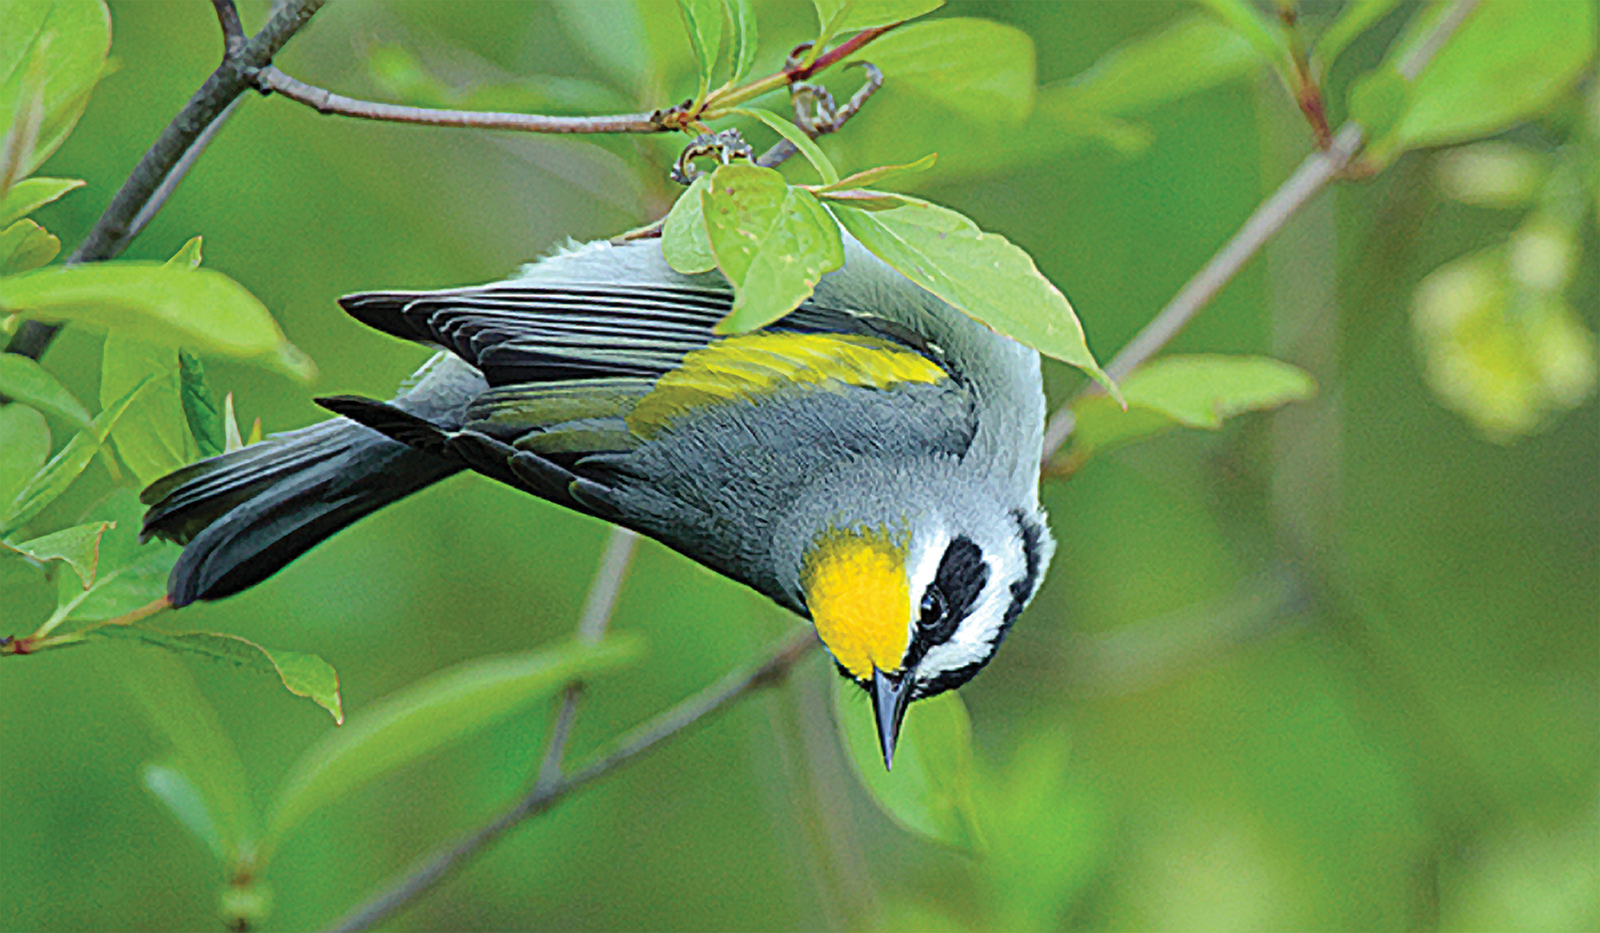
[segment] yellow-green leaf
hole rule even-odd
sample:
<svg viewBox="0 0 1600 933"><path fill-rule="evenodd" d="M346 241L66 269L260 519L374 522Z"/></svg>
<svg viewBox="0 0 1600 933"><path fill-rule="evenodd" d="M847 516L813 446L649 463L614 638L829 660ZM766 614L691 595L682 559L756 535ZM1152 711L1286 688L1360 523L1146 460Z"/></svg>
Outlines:
<svg viewBox="0 0 1600 933"><path fill-rule="evenodd" d="M719 334L754 330L782 317L810 296L821 276L841 266L845 257L837 224L807 191L789 187L776 171L738 163L718 168L703 196L703 210L708 236L719 267L736 292L731 314L716 326Z"/></svg>
<svg viewBox="0 0 1600 933"><path fill-rule="evenodd" d="M1351 115L1365 126L1388 124L1369 146L1366 157L1380 167L1407 149L1447 144L1490 135L1542 114L1574 83L1594 56L1596 47L1596 4L1591 0L1542 0L1536 3L1486 2L1478 4L1412 82L1402 113L1388 122L1369 112L1361 99L1352 96ZM1379 69L1396 68L1411 56L1453 5L1440 3L1415 14Z"/></svg>
<svg viewBox="0 0 1600 933"><path fill-rule="evenodd" d="M328 663L315 654L266 647L237 635L208 632L169 632L142 625L111 624L90 630L86 634L113 639L134 641L179 653L195 654L216 661L224 661L246 669L275 675L291 694L310 699L331 714L337 724L343 722L343 714L338 675Z"/></svg>
<svg viewBox="0 0 1600 933"><path fill-rule="evenodd" d="M976 775L967 710L955 690L910 704L896 750L893 771L884 770L871 705L865 693L849 680L834 677L834 714L848 758L871 799L894 821L912 833L965 852L980 853L986 848L974 796Z"/></svg>
<svg viewBox="0 0 1600 933"><path fill-rule="evenodd" d="M87 104L90 93L103 72L110 43L110 14L101 0L8 0L0 5L0 126L11 127L20 111L30 105L24 92L32 74L39 82L40 122L30 156L18 167L14 178L28 177L56 150L72 129Z"/></svg>
<svg viewBox="0 0 1600 933"><path fill-rule="evenodd" d="M91 428L81 431L29 480L10 503L0 502L0 538L11 534L40 512L70 486L101 447L138 389L131 392L105 409L93 420Z"/></svg>
<svg viewBox="0 0 1600 933"><path fill-rule="evenodd" d="M771 112L757 108L736 108L729 113L754 117L794 145L797 149L817 171L826 186L839 182L838 172L816 143L791 121L786 120Z"/></svg>
<svg viewBox="0 0 1600 933"><path fill-rule="evenodd" d="M85 185L84 180L43 177L34 177L17 182L0 200L0 227L8 226L40 207L55 201L67 193Z"/></svg>
<svg viewBox="0 0 1600 933"><path fill-rule="evenodd" d="M54 322L65 321L105 330L115 329L159 345L185 347L240 358L308 381L316 371L306 356L287 341L264 306L242 286L220 272L151 263L118 261L42 269L0 278L0 309L30 318Z"/></svg>
<svg viewBox="0 0 1600 933"><path fill-rule="evenodd" d="M853 59L870 61L884 73L886 88L916 96L930 104L990 123L1019 123L1027 119L1035 105L1037 90L1035 46L1028 34L1012 26L976 18L954 17L900 27L862 49Z"/></svg>
<svg viewBox="0 0 1600 933"><path fill-rule="evenodd" d="M75 526L15 544L5 542L4 546L39 561L62 560L68 564L81 581L85 590L94 584L98 563L101 537L112 523L103 521Z"/></svg>
<svg viewBox="0 0 1600 933"><path fill-rule="evenodd" d="M28 405L13 403L0 406L0 437L5 440L0 445L0 510L4 510L44 465L50 454L51 438L46 421L38 411Z"/></svg>
<svg viewBox="0 0 1600 933"><path fill-rule="evenodd" d="M890 210L868 211L835 203L830 208L842 224L869 250L905 276L974 319L1046 355L1078 367L1116 394L1116 389L1089 351L1081 324L1064 295L1040 273L1027 253L998 234L985 233L963 214L927 202L906 197L907 205Z"/></svg>
<svg viewBox="0 0 1600 933"><path fill-rule="evenodd" d="M944 0L812 0L818 16L820 31L819 49L835 36L907 21L942 7Z"/></svg>
<svg viewBox="0 0 1600 933"><path fill-rule="evenodd" d="M1072 404L1076 419L1070 456L1074 461L1180 426L1215 430L1221 427L1225 419L1244 412L1268 410L1311 397L1315 391L1315 380L1295 366L1265 357L1224 355L1163 356L1137 369L1120 383L1127 405L1126 411L1106 397L1083 397Z"/></svg>
<svg viewBox="0 0 1600 933"><path fill-rule="evenodd" d="M135 397L112 434L117 453L144 486L196 459L198 450L189 434L181 393L178 350L170 346L162 346L113 330L107 336L102 357L101 392L102 405L123 395L134 385L142 383L144 387Z"/></svg>
<svg viewBox="0 0 1600 933"><path fill-rule="evenodd" d="M733 71L730 84L737 85L741 83L753 67L758 49L758 35L755 10L753 0L728 0L728 9L734 30L732 59Z"/></svg>
<svg viewBox="0 0 1600 933"><path fill-rule="evenodd" d="M113 667L138 702L138 706L172 748L177 766L204 806L205 819L216 839L207 842L226 856L239 856L256 834L257 816L251 801L245 770L233 743L184 663L166 653L149 649L100 655L100 664Z"/></svg>
<svg viewBox="0 0 1600 933"><path fill-rule="evenodd" d="M688 275L703 273L716 267L716 261L706 229L702 207L702 196L711 184L711 175L707 173L700 176L682 193L674 204L663 225L662 238L663 255L668 265L676 271Z"/></svg>
<svg viewBox="0 0 1600 933"><path fill-rule="evenodd" d="M0 232L0 276L10 275L38 268L47 264L59 254L60 240L30 219L23 218Z"/></svg>
<svg viewBox="0 0 1600 933"><path fill-rule="evenodd" d="M292 766L279 791L263 845L270 849L311 812L348 794L379 775L408 764L495 723L534 702L552 696L567 683L613 670L639 656L636 642L614 638L595 646L574 642L530 652L476 659L431 675L351 715L349 723L338 731L327 733Z"/></svg>
<svg viewBox="0 0 1600 933"><path fill-rule="evenodd" d="M0 354L0 393L14 401L21 402L70 422L78 429L90 429L93 421L84 406L50 373L32 359L20 354Z"/></svg>
<svg viewBox="0 0 1600 933"><path fill-rule="evenodd" d="M691 45L699 64L699 87L695 100L703 100L712 84L720 52L725 11L724 0L678 0L678 6L687 30Z"/></svg>

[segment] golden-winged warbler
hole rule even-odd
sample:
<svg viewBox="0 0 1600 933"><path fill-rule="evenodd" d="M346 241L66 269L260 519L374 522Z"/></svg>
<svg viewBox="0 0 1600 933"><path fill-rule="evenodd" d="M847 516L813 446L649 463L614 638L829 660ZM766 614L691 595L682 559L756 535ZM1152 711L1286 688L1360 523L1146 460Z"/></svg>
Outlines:
<svg viewBox="0 0 1600 933"><path fill-rule="evenodd" d="M148 487L143 534L186 544L169 580L173 606L226 596L256 584L352 521L466 468L559 504L636 530L812 621L840 671L871 694L886 767L908 703L962 685L986 664L1039 585L1054 547L1037 500L1044 409L1038 353L988 330L909 281L846 236L846 260L796 311L756 333L719 337L712 327L730 311L733 294L718 273L681 276L664 263L659 240L572 246L497 284L430 292L373 292L340 299L349 314L386 334L443 348L388 403L343 395L317 400L340 417L187 466Z"/></svg>

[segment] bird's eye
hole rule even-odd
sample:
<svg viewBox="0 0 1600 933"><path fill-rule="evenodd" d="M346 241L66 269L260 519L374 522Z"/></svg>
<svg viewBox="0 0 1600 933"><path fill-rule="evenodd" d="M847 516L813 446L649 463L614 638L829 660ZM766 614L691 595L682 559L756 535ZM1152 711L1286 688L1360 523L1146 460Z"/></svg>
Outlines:
<svg viewBox="0 0 1600 933"><path fill-rule="evenodd" d="M946 613L947 604L943 594L937 585L930 585L925 592L920 605L921 621L922 626L931 627L936 626Z"/></svg>

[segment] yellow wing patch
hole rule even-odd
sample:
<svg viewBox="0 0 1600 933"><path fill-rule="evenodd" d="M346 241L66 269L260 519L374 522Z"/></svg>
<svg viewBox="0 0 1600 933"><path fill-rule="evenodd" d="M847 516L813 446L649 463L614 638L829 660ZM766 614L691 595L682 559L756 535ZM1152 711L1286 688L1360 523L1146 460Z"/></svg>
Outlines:
<svg viewBox="0 0 1600 933"><path fill-rule="evenodd" d="M949 378L942 368L921 355L882 339L858 335L773 333L763 332L722 339L685 356L679 368L662 376L626 419L629 429L647 440L680 418L712 404L755 399L794 386L835 390L843 385L884 389L901 383L938 383Z"/></svg>
<svg viewBox="0 0 1600 933"><path fill-rule="evenodd" d="M858 680L870 680L875 669L892 673L900 670L910 639L910 596L905 564L907 551L905 537L882 531L833 531L820 535L803 557L801 582L817 633L837 661Z"/></svg>

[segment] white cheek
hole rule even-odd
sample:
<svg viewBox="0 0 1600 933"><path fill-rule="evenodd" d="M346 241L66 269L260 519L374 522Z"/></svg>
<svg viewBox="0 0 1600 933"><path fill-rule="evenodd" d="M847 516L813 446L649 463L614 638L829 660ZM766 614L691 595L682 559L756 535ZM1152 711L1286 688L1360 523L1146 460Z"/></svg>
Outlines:
<svg viewBox="0 0 1600 933"><path fill-rule="evenodd" d="M920 679L930 679L939 673L960 668L987 659L993 652L993 643L1010 602L1009 587L991 582L971 611L962 621L949 641L928 650L919 665Z"/></svg>
<svg viewBox="0 0 1600 933"><path fill-rule="evenodd" d="M908 624L914 629L920 618L920 605L922 596L935 579L944 551L944 542L947 537L941 526L925 538L926 544L908 562L907 576L911 602Z"/></svg>

